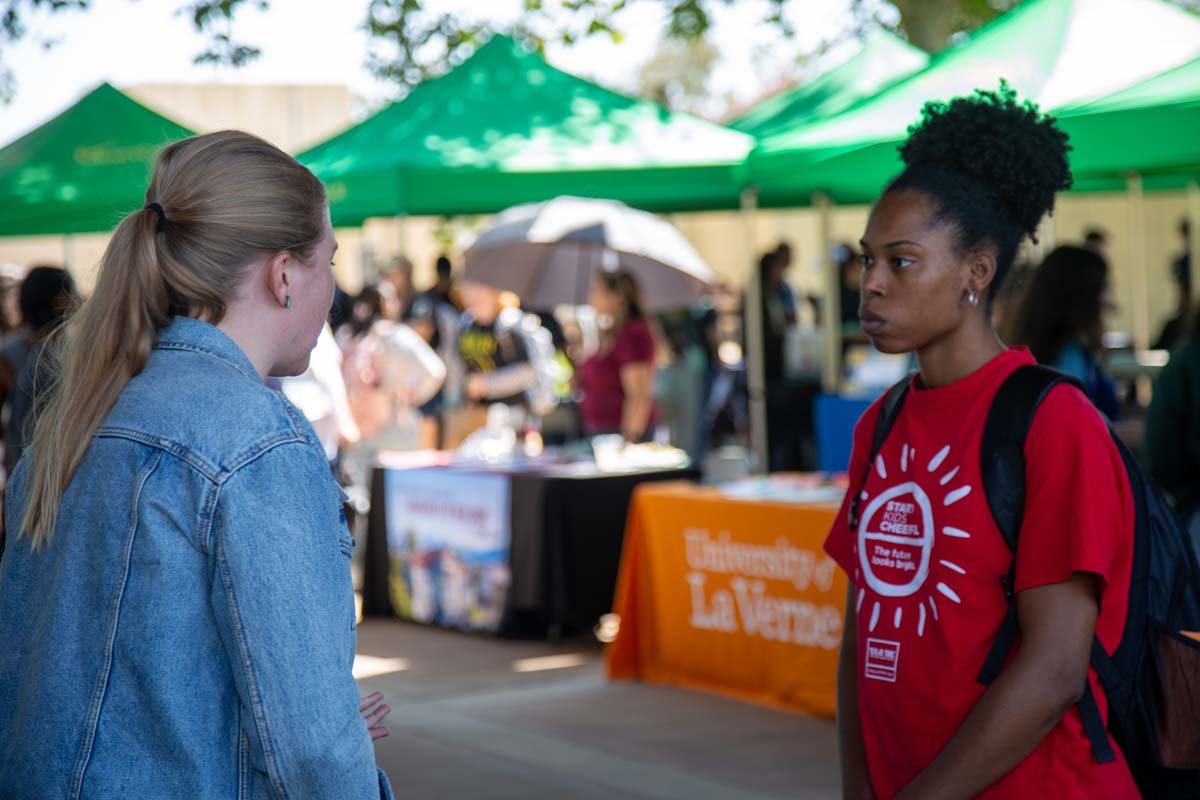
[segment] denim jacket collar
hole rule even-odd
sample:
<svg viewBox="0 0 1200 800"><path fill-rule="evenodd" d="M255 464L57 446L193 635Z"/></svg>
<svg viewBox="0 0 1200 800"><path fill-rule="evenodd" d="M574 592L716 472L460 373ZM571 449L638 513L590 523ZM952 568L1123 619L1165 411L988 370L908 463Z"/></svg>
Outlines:
<svg viewBox="0 0 1200 800"><path fill-rule="evenodd" d="M160 333L156 349L182 349L205 353L225 361L256 381L261 382L261 379L252 363L241 348L223 332L209 323L185 316L177 316Z"/></svg>

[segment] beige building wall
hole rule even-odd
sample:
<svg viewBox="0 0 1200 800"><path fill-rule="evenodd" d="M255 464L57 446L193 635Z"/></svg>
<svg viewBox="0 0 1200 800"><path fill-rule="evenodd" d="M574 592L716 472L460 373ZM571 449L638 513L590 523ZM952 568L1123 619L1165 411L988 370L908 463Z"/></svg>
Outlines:
<svg viewBox="0 0 1200 800"><path fill-rule="evenodd" d="M205 132L230 128L248 131L268 140L287 152L297 153L343 130L353 122L354 97L348 86L332 85L237 85L215 84L141 84L122 89L137 101L198 132Z"/></svg>
<svg viewBox="0 0 1200 800"><path fill-rule="evenodd" d="M75 279L81 292L88 295L94 286L99 262L109 239L108 234L83 234L85 235L23 237L0 237L0 264L13 265L23 272L37 265L66 266Z"/></svg>

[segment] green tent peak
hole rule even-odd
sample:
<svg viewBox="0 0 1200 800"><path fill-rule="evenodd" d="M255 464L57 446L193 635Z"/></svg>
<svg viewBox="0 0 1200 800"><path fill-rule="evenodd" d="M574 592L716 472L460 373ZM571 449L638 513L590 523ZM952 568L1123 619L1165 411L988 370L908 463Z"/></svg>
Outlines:
<svg viewBox="0 0 1200 800"><path fill-rule="evenodd" d="M346 131L297 156L329 185L334 214L342 225L371 216L411 213L476 213L569 193L579 194L571 176L608 172L593 196L615 196L611 187L636 170L679 170L695 167L732 169L741 163L755 141L749 136L686 114L674 113L650 101L624 95L558 69L508 37L495 36L447 74L416 86L408 96ZM698 200L688 201L686 187L678 185L645 190L651 201L619 193L620 197L659 207L685 202L703 206L713 204L712 189L703 189ZM721 205L736 204L737 192L732 178L722 178ZM472 200L464 188L467 174L488 190ZM672 178L658 172L653 179L661 184Z"/></svg>
<svg viewBox="0 0 1200 800"><path fill-rule="evenodd" d="M1053 113L1086 104L1175 69L1200 56L1200 18L1161 0L1028 0L972 34L964 42L934 56L928 66L835 117L801 125L763 138L748 162L749 181L758 188L762 205L808 202L816 192L842 203L870 201L900 168L896 147L927 101L965 96L977 89L993 89L1005 78L1023 100L1033 100L1042 110ZM1072 156L1073 167L1087 163L1078 148ZM1152 86L1138 92L1162 91Z"/></svg>
<svg viewBox="0 0 1200 800"><path fill-rule="evenodd" d="M110 230L125 212L142 205L152 161L163 144L193 135L192 131L142 105L105 82L52 119L0 149L0 235L36 235Z"/></svg>

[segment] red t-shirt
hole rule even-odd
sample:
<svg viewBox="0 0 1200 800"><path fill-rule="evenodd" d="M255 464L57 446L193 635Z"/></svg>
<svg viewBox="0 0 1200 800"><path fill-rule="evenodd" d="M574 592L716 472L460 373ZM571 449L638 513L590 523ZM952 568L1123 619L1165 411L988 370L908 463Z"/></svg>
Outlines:
<svg viewBox="0 0 1200 800"><path fill-rule="evenodd" d="M647 323L640 319L632 319L618 333L612 348L606 353L588 358L580 368L580 383L582 390L581 415L585 431L590 434L619 433L625 394L619 377L623 366L634 363L654 363L655 344ZM650 422L654 421L654 413L652 409Z"/></svg>
<svg viewBox="0 0 1200 800"><path fill-rule="evenodd" d="M1002 583L1013 557L995 523L981 485L980 444L990 404L1001 383L1018 366L1035 362L1025 349L1004 352L972 375L944 388L921 389L914 383L896 423L862 485L881 402L874 403L857 424L850 468L851 489L824 548L844 568L856 587L859 708L870 776L877 798L891 798L910 782L940 753L987 688L976 681L1007 608ZM1096 574L1103 588L1096 632L1109 653L1118 642L1126 617L1133 544L1133 500L1121 459L1098 412L1077 389L1063 385L1052 390L1037 412L1026 442L1026 499L1016 564L1015 591L1068 581L1076 571ZM1077 708L1073 708L1021 764L979 796L986 798L1135 798L1139 795L1123 757L1103 766L1094 759ZM861 492L859 531L848 527L850 498ZM1103 714L1108 704L1093 671L1088 675Z"/></svg>

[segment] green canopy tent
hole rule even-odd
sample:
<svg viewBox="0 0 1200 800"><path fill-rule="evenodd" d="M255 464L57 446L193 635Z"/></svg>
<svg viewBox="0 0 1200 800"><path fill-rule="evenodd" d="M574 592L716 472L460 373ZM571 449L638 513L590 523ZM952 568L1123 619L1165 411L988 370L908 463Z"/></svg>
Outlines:
<svg viewBox="0 0 1200 800"><path fill-rule="evenodd" d="M740 166L755 141L749 136L684 114L672 113L653 103L624 96L554 68L507 37L495 36L470 58L445 76L420 84L407 97L348 130L298 156L328 185L335 225L354 225L369 217L496 212L514 204L545 200L564 194L615 199L652 211L675 211L737 207L740 188Z"/></svg>
<svg viewBox="0 0 1200 800"><path fill-rule="evenodd" d="M1060 123L1069 135L1073 149L1071 160L1077 191L1123 190L1129 173L1141 175L1144 190L1180 189L1200 180L1200 57L1188 63L1096 101L1061 109L1057 113Z"/></svg>
<svg viewBox="0 0 1200 800"><path fill-rule="evenodd" d="M902 170L897 148L926 101L947 99L997 85L1004 77L1021 95L1050 110L1086 103L1180 66L1200 55L1200 18L1158 0L1028 0L956 46L933 57L929 66L834 117L765 137L747 160L746 183L755 188L754 202L769 207L863 203L873 202L887 181ZM827 390L836 390L841 372L840 332L833 321L840 318L835 271L827 270L824 381ZM1125 188L1119 173L1110 172L1080 181L1080 188ZM1072 161L1082 167L1092 155L1076 151ZM821 231L828 231L828 215L822 213ZM1097 156L1107 169L1114 163ZM1104 152L1115 154L1120 150L1105 146ZM1080 131L1077 147L1088 137Z"/></svg>
<svg viewBox="0 0 1200 800"><path fill-rule="evenodd" d="M1200 253L1200 76L1200 57L1179 67L1101 99L1059 110L1060 123L1070 136L1073 147L1072 162L1076 190L1087 191L1128 189L1131 229L1136 248L1144 246L1146 214L1142 201L1143 191L1187 189L1188 215L1191 219L1190 252ZM1145 272L1139 272L1139 281L1134 286L1145 295ZM1200 282L1192 282L1195 299L1200 299Z"/></svg>
<svg viewBox="0 0 1200 800"><path fill-rule="evenodd" d="M827 71L811 81L775 95L758 104L743 116L730 123L729 127L748 133L759 139L835 116L861 101L873 96L899 80L925 68L931 59L928 54L887 31L881 30L868 37L859 52L843 64Z"/></svg>
<svg viewBox="0 0 1200 800"><path fill-rule="evenodd" d="M874 199L886 181L901 170L896 148L926 102L967 94L979 87L995 87L1003 77L1024 97L1049 110L1085 103L1177 67L1200 54L1200 18L1158 0L1029 0L971 36L968 41L934 57L929 67L836 117L765 138L747 160L747 181L758 189L760 205L784 206L808 204L816 194L840 203L865 203Z"/></svg>
<svg viewBox="0 0 1200 800"><path fill-rule="evenodd" d="M105 82L58 116L0 150L0 236L23 236L111 231L124 214L143 205L150 167L158 150L168 142L193 135L190 130L146 108Z"/></svg>

